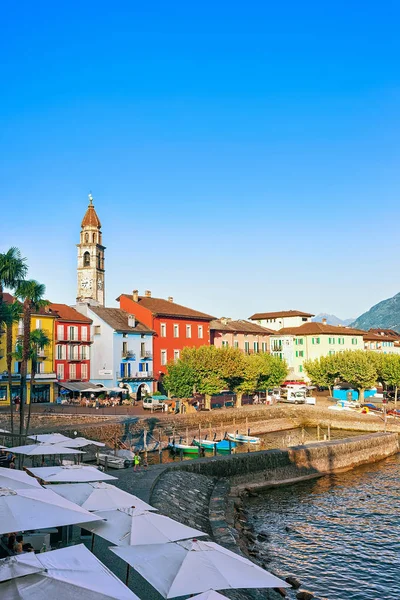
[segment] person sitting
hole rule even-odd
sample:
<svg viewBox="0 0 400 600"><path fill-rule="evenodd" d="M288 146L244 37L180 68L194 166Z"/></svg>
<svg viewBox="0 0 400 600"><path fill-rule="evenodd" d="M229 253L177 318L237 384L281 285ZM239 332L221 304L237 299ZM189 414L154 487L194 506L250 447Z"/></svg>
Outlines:
<svg viewBox="0 0 400 600"><path fill-rule="evenodd" d="M16 543L14 546L14 551L16 554L20 554L23 553L23 548L22 543Z"/></svg>

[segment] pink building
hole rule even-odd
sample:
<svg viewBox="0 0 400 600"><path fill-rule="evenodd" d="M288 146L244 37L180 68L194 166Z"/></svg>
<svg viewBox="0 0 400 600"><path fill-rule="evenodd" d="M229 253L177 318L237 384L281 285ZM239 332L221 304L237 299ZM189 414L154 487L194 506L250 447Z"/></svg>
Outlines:
<svg viewBox="0 0 400 600"><path fill-rule="evenodd" d="M270 346L269 341L269 337L277 333L260 325L243 320L234 321L227 318L210 321L210 335L211 343L217 347L232 347L237 348L248 354L263 352L269 352Z"/></svg>

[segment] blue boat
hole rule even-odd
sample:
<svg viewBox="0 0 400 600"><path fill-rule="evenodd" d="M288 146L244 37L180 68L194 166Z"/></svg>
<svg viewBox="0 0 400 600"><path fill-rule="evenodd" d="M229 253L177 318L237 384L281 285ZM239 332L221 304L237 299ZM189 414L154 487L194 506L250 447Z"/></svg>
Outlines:
<svg viewBox="0 0 400 600"><path fill-rule="evenodd" d="M218 452L229 452L230 448L233 449L237 446L235 443L231 441L230 444L228 440L223 440L217 441L204 439L200 440L193 439L193 445L199 446L207 450L213 451L215 446Z"/></svg>

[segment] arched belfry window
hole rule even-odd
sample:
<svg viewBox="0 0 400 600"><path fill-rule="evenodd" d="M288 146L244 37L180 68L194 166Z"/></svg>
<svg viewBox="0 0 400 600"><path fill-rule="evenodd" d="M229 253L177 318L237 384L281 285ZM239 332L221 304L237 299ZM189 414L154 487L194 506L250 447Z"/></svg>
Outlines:
<svg viewBox="0 0 400 600"><path fill-rule="evenodd" d="M83 265L86 266L90 266L90 254L89 252L85 252L83 256Z"/></svg>
<svg viewBox="0 0 400 600"><path fill-rule="evenodd" d="M85 243L88 243L89 241L89 234L87 233L85 233L84 240L85 238Z"/></svg>

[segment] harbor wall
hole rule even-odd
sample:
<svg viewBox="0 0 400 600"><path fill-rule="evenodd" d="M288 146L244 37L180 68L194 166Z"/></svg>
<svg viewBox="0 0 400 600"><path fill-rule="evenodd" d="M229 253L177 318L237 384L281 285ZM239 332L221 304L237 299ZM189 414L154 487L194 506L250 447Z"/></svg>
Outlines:
<svg viewBox="0 0 400 600"><path fill-rule="evenodd" d="M397 433L374 433L361 436L288 448L247 453L188 461L172 466L171 468L218 478L229 478L233 485L265 487L288 483L321 476L339 471L350 469L363 464L378 461L399 452L399 441Z"/></svg>

